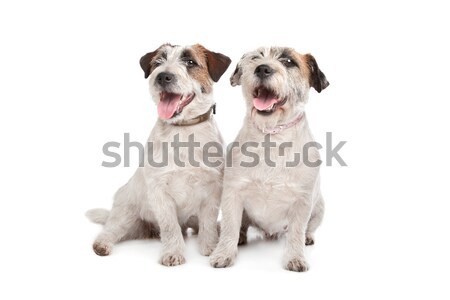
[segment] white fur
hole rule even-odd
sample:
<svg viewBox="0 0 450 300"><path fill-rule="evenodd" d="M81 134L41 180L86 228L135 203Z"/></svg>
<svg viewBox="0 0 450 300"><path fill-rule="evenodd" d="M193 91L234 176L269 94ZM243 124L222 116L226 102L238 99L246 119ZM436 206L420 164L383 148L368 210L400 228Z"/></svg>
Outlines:
<svg viewBox="0 0 450 300"><path fill-rule="evenodd" d="M217 247L209 259L213 267L227 267L233 264L238 251L238 244L241 226L253 225L263 230L267 236L273 236L287 231L287 245L283 263L285 268L295 271L306 271L308 267L304 255L305 242L314 243L314 232L322 220L324 207L322 196L319 189L319 167L309 167L302 163L296 167L285 167L287 161L293 161L294 152L301 153L303 145L314 140L310 131L306 115L298 124L277 134L271 136L271 140L277 143L277 147L271 148L270 156L272 161L276 162L276 167L270 167L263 161L264 155L262 146L251 150L257 152L261 160L256 167L240 167L240 161L248 161L237 148L232 149L233 165L225 170L221 207L223 216L220 240ZM270 127L288 122L300 113L304 113L304 106L308 99L309 81L298 68L287 69L279 62L279 56L282 52L283 48L262 48L245 55L238 65L238 69L231 79L233 85L241 83L248 110L244 123L236 139L241 145L247 141L264 142L264 135L259 128ZM258 114L253 106L253 90L261 84L254 72L256 67L261 64L268 64L277 71L265 84L280 96L288 99L283 107L285 111L276 111L270 116ZM280 155L278 146L283 142L293 142L293 147L286 149L284 157ZM320 158L316 148L309 150L310 162ZM243 211L246 220L242 221Z"/></svg>
<svg viewBox="0 0 450 300"><path fill-rule="evenodd" d="M153 167L148 162L147 147L145 153L145 166L137 169L132 178L116 192L112 209L108 216L104 209L87 212L92 221L103 223L106 215L107 217L104 228L95 241L93 246L96 253L100 255L108 255L115 243L127 239L161 236L162 245L161 264L171 266L184 263L184 243L182 229L187 226L198 227L198 236L201 254L208 255L213 251L218 239L217 227L216 225L222 188L223 164L217 168L207 167L202 162L203 155L202 146L208 142L224 143L215 122L212 117L204 122L189 126L173 126L172 122L191 119L208 111L214 103L212 93L202 93L200 84L191 78L179 58L184 47L175 47L167 46L160 49L167 51L167 59L150 74L149 81L152 98L158 103L161 89L155 83L157 74L164 71L174 73L177 77L176 85L170 91L182 94L195 94L193 101L185 107L180 114L169 120L158 119L148 139L153 145L154 161L161 162L162 142L169 143L168 167ZM194 155L201 167L196 167L189 165L187 148L180 148L180 160L186 163L185 167L175 166L173 148L169 146L177 133L180 141L187 141L190 134L194 134L196 142L200 142L201 147L195 149ZM193 225L193 220L199 220Z"/></svg>

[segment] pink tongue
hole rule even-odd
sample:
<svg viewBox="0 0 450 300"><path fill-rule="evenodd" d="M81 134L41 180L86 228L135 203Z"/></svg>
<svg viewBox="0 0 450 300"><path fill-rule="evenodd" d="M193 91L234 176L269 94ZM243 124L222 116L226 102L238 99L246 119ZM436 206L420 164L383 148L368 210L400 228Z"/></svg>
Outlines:
<svg viewBox="0 0 450 300"><path fill-rule="evenodd" d="M161 96L160 101L157 108L160 118L165 119L170 119L175 113L179 102L181 98L181 95L170 93L162 93Z"/></svg>
<svg viewBox="0 0 450 300"><path fill-rule="evenodd" d="M261 92L259 97L254 98L253 101L254 107L260 111L265 110L272 106L274 104L278 102L278 99L275 98L273 94L264 92Z"/></svg>

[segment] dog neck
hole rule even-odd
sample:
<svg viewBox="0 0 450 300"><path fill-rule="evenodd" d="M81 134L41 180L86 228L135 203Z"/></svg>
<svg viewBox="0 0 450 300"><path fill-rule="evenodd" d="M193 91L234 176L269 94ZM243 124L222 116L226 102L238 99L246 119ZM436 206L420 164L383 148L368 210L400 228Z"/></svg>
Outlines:
<svg viewBox="0 0 450 300"><path fill-rule="evenodd" d="M212 114L215 114L216 106L214 103L209 110L205 113L194 118L186 120L181 120L173 123L170 125L179 126L189 126L198 124L206 121L210 119Z"/></svg>
<svg viewBox="0 0 450 300"><path fill-rule="evenodd" d="M277 125L273 127L262 127L258 126L258 124L254 122L253 123L261 132L265 134L269 134L274 135L272 134L277 134L289 128L293 127L299 123L303 118L304 114L304 112L300 112L295 118L288 122L283 124Z"/></svg>

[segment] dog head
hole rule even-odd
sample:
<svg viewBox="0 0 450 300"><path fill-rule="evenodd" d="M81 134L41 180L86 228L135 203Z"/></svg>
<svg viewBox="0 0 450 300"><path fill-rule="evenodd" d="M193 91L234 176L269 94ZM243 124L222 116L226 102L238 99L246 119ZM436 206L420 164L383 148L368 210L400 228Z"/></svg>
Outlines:
<svg viewBox="0 0 450 300"><path fill-rule="evenodd" d="M316 61L312 55L308 54L303 55L290 48L280 47L272 47L268 48L260 48L256 50L245 54L238 64L230 80L232 86L242 85L243 93L247 101L248 111L256 122L263 126L273 126L280 122L287 121L300 113L304 108L304 104L307 103L309 90L311 86L319 93L329 85L325 76L319 68Z"/></svg>
<svg viewBox="0 0 450 300"><path fill-rule="evenodd" d="M198 44L191 46L173 46L169 44L164 44L154 51L146 54L140 59L140 64L145 74L145 78L149 78L150 92L157 105L159 118L169 123L175 123L181 120L186 120L194 118L206 112L213 105L212 92L212 88L213 82L217 82L229 66L231 60L226 56L222 54L210 51Z"/></svg>

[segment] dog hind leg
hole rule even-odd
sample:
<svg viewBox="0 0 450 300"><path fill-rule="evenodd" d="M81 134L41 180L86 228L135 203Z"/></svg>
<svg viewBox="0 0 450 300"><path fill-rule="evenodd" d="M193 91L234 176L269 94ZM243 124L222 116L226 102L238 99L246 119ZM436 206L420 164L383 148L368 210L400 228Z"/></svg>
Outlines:
<svg viewBox="0 0 450 300"><path fill-rule="evenodd" d="M244 209L242 216L241 226L240 229L240 233L239 238L238 245L245 245L247 242L248 241L247 236L248 229L252 224L252 223L248 215Z"/></svg>
<svg viewBox="0 0 450 300"><path fill-rule="evenodd" d="M121 209L117 208L113 208L109 217L108 218L102 231L97 237L93 245L93 250L97 255L104 256L109 255L111 251L114 244L120 241L143 235L139 230L143 229L141 221L136 214L130 213L124 213Z"/></svg>

